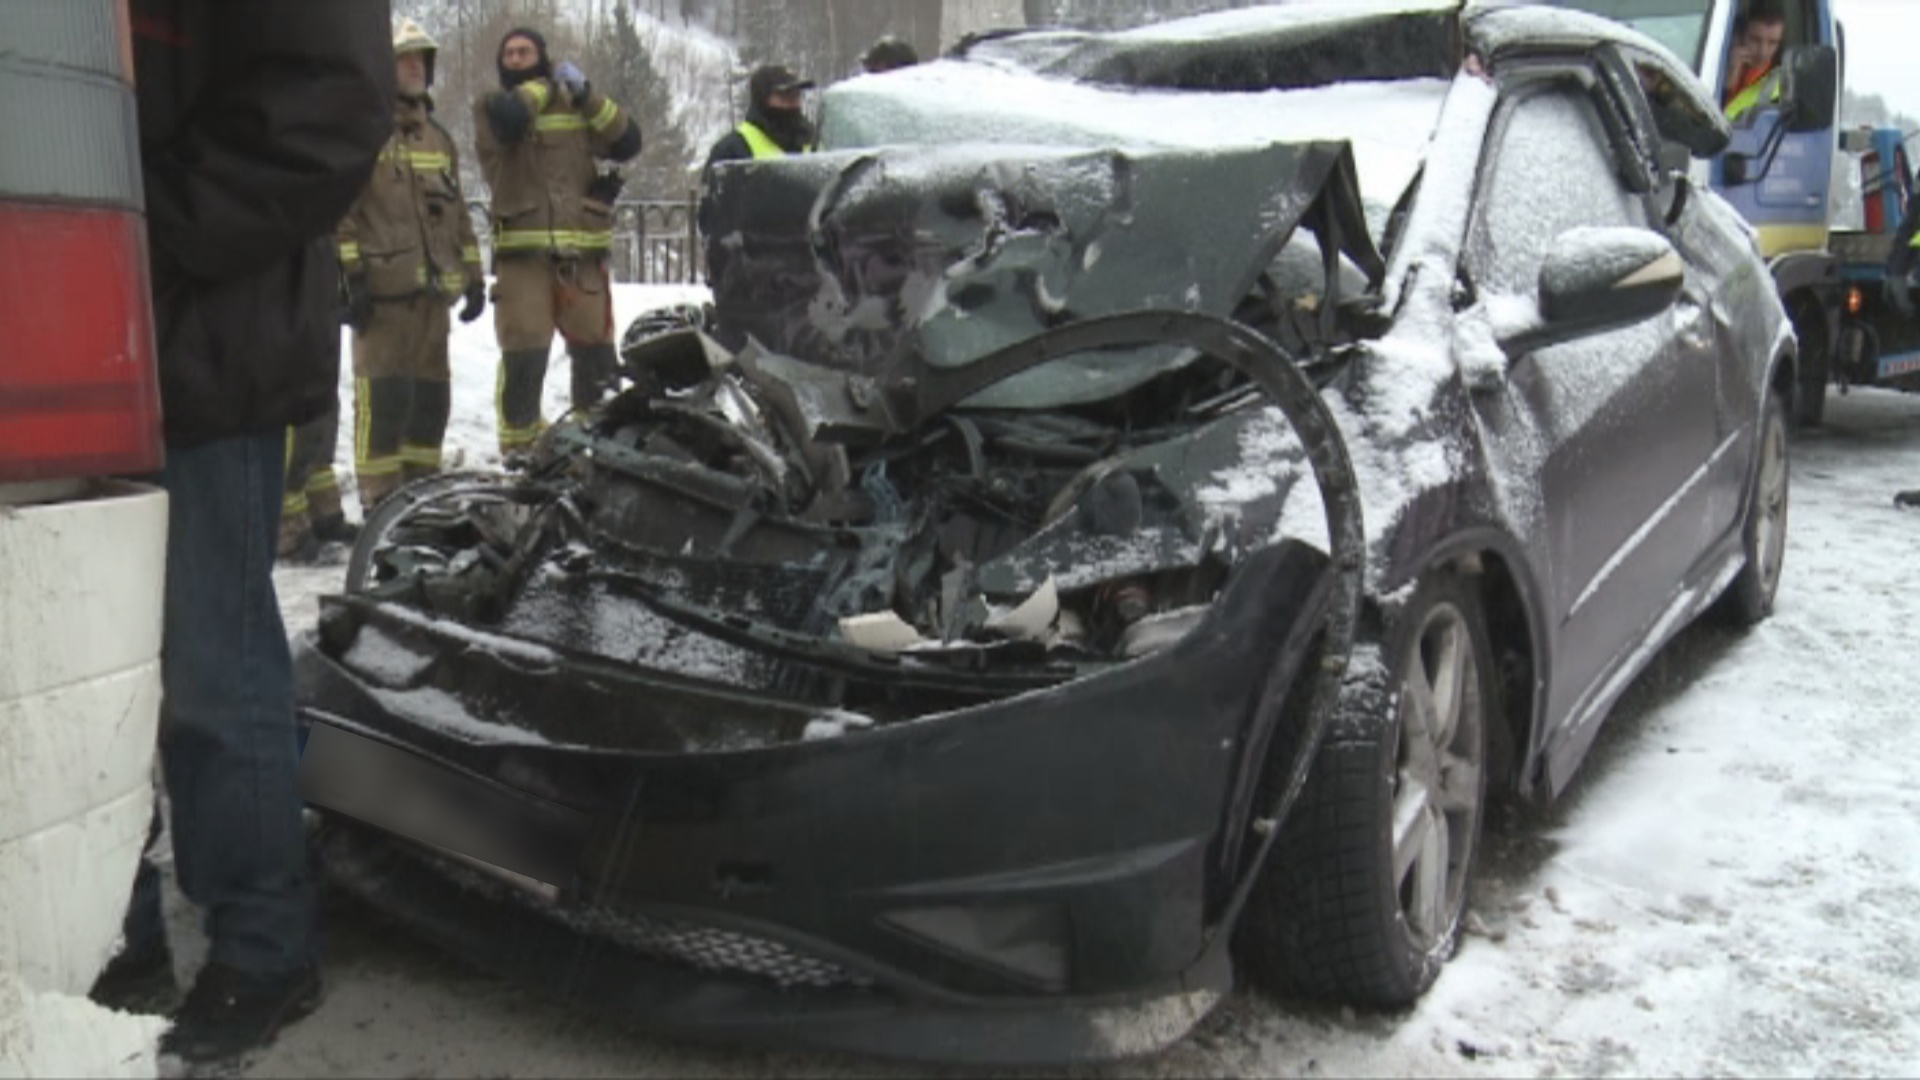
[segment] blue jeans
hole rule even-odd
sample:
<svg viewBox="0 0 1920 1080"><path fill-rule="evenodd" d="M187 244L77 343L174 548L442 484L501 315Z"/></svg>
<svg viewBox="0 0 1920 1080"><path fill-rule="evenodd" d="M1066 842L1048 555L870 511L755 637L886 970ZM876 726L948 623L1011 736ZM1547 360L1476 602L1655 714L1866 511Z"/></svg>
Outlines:
<svg viewBox="0 0 1920 1080"><path fill-rule="evenodd" d="M291 658L271 575L285 484L285 435L279 431L182 449L170 446L162 481L170 500L162 670L160 756L171 807L172 843L180 888L200 909L211 944L210 960L256 976L282 975L315 962L315 899L295 783L298 760L293 710ZM156 947L164 940L158 873L143 862L126 923L129 953Z"/></svg>

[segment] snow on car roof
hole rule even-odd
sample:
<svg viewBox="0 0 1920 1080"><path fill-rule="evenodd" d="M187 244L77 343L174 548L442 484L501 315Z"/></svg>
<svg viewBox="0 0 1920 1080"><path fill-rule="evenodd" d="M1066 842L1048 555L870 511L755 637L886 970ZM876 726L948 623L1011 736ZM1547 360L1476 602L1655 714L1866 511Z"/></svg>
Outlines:
<svg viewBox="0 0 1920 1080"><path fill-rule="evenodd" d="M1491 55L1518 45L1565 45L1587 46L1600 42L1628 46L1671 61L1676 71L1691 74L1691 70L1672 56L1671 50L1623 22L1575 9L1541 4L1514 4L1492 0L1472 0L1462 15L1474 43Z"/></svg>
<svg viewBox="0 0 1920 1080"><path fill-rule="evenodd" d="M1353 146L1363 195L1371 212L1391 206L1417 171L1451 85L1441 78L1349 83L1307 89L1253 93L1141 90L1076 82L980 62L946 59L877 77L855 78L826 92L822 140L825 149L977 142L1084 147L1148 147L1204 151L1253 148L1279 143L1344 140Z"/></svg>
<svg viewBox="0 0 1920 1080"><path fill-rule="evenodd" d="M1322 24L1330 22L1371 20L1386 15L1455 11L1461 7L1461 0L1295 0L1291 2L1227 10L1159 23L1106 35L1109 40L1140 43L1195 41L1219 41L1241 35L1263 34L1295 25Z"/></svg>

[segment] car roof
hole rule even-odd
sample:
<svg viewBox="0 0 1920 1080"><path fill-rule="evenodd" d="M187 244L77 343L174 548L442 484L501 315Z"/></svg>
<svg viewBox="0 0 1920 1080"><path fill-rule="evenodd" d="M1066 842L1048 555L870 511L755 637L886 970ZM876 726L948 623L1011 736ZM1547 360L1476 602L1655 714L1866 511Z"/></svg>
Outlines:
<svg viewBox="0 0 1920 1080"><path fill-rule="evenodd" d="M1237 91L1305 88L1338 82L1452 77L1469 48L1492 60L1503 55L1614 44L1637 51L1708 100L1694 73L1654 40L1617 21L1552 4L1511 0L1296 0L1175 19L1125 31L1101 32L1040 29L969 37L954 51L957 57L1022 68L1042 74L1140 88Z"/></svg>
<svg viewBox="0 0 1920 1080"><path fill-rule="evenodd" d="M1655 69L1687 99L1688 110L1709 126L1724 126L1710 93L1694 72L1657 42L1621 22L1549 3L1508 0L1298 0L1182 18L1119 32L1032 30L1000 33L963 40L954 58L1084 83L1137 90L1251 92L1329 87L1345 83L1452 79L1470 51L1496 66L1503 59L1591 50L1600 44L1620 47L1637 64Z"/></svg>
<svg viewBox="0 0 1920 1080"><path fill-rule="evenodd" d="M1452 77L1462 60L1461 0L1303 0L1183 18L1119 32L1024 31L962 41L957 56L1087 82L1147 89L1246 91L1301 89L1340 82Z"/></svg>

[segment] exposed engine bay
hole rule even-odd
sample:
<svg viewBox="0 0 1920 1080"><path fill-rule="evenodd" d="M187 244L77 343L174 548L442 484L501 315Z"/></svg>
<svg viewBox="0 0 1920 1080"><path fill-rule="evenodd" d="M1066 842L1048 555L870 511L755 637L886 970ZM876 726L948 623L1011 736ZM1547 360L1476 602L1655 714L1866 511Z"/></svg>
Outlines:
<svg viewBox="0 0 1920 1080"><path fill-rule="evenodd" d="M1305 452L1256 387L1226 364L1189 363L1120 397L1084 407L1041 411L954 409L904 435L890 430L880 394L859 376L817 368L753 347L731 354L694 326L630 338L622 353L635 385L599 412L553 428L524 480L451 477L411 490L373 516L349 588L525 641L717 681L883 722L1053 685L1170 646L1198 623L1247 549L1270 542L1292 486L1311 477ZM1270 481L1254 497L1225 508L1207 492L1254 448Z"/></svg>
<svg viewBox="0 0 1920 1080"><path fill-rule="evenodd" d="M473 630L766 696L859 726L921 716L1062 684L1168 648L1201 623L1247 555L1287 538L1359 546L1334 525L1340 508L1288 497L1344 466L1344 450L1316 391L1337 374L1343 349L1365 333L1381 265L1362 217L1348 148L1306 143L1200 158L1170 153L1057 154L1027 169L1011 169L998 150L810 155L789 167L722 177L716 201L725 266L715 271L716 318L699 310L642 317L622 342L624 393L549 430L522 476L445 478L405 490L370 518L349 571L348 591L415 609ZM1220 255L1203 263L1166 256L1191 219L1211 223ZM1202 209L1174 197L1202 171L1225 195ZM1139 215L1133 200L1163 185L1174 216ZM1163 310L1142 310L1143 298L1185 296Z"/></svg>

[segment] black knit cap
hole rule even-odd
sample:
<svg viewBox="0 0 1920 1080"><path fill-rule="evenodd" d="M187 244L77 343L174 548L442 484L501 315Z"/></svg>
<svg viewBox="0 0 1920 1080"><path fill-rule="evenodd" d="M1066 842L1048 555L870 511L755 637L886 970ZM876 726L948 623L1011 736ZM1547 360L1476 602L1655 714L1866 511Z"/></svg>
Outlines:
<svg viewBox="0 0 1920 1080"><path fill-rule="evenodd" d="M502 38L496 51L496 64L501 84L504 88L511 89L534 78L551 78L551 67L546 39L538 31L525 27L518 27L507 32ZM505 44L517 37L524 38L532 42L538 51L539 61L534 68L523 71L511 71L505 67L503 59Z"/></svg>
<svg viewBox="0 0 1920 1080"><path fill-rule="evenodd" d="M918 55L911 45L897 38L889 36L880 39L869 49L863 58L863 67L869 73L880 73L916 65L920 62Z"/></svg>

